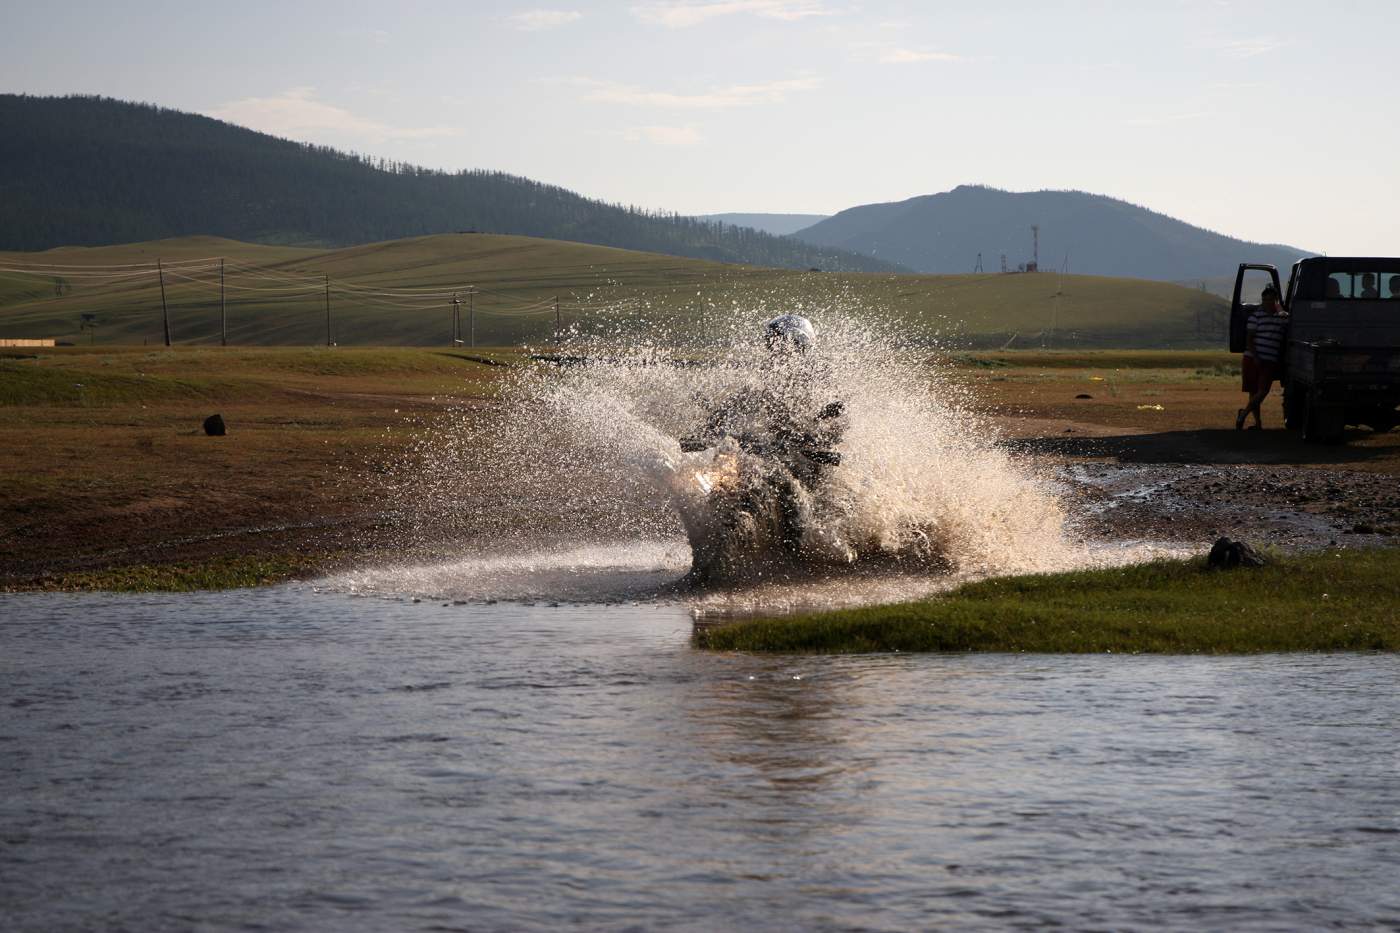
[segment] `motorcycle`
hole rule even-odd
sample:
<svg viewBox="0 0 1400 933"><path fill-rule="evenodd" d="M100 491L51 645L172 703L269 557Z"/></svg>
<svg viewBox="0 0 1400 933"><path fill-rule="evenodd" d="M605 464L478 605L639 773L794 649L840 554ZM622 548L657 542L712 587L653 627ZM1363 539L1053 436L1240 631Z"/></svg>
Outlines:
<svg viewBox="0 0 1400 933"><path fill-rule="evenodd" d="M818 518L814 492L795 476L791 467L768 446L746 437L725 436L715 443L703 446L693 441L682 443L683 460L671 474L671 498L679 514L693 554L689 581L696 584L733 584L777 577L790 577L852 560L855 556L826 534Z"/></svg>
<svg viewBox="0 0 1400 933"><path fill-rule="evenodd" d="M839 452L819 445L775 443L771 435L726 434L715 440L682 439L681 457L670 461L664 485L679 515L692 551L692 566L686 580L695 585L736 585L776 579L788 580L855 572L945 572L951 568L938 545L935 529L905 525L892 535L862 534L852 526L840 485L832 483L830 468L841 465Z"/></svg>

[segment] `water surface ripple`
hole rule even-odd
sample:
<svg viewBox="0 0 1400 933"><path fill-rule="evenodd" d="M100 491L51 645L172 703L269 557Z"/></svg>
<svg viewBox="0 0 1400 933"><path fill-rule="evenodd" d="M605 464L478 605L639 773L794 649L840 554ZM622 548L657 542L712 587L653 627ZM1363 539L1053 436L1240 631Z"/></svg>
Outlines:
<svg viewBox="0 0 1400 933"><path fill-rule="evenodd" d="M659 928L878 929L1012 927L1269 929L1400 923L1400 783L1393 725L1400 717L1400 658L1356 655L1207 658L990 656L756 657L699 654L688 647L689 618L679 605L602 606L450 605L358 598L291 588L174 597L0 596L0 926L18 930Z"/></svg>

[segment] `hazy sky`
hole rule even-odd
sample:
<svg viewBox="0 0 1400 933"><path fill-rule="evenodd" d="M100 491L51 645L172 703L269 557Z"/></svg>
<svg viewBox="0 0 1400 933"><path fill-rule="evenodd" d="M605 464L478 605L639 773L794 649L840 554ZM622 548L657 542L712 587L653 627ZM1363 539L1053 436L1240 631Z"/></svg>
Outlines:
<svg viewBox="0 0 1400 933"><path fill-rule="evenodd" d="M1400 3L1390 0L1325 3L1162 0L1155 2L844 2L840 0L713 0L618 3L195 3L0 3L0 90L38 94L97 93L209 114L264 131L448 169L479 167L510 171L609 200L692 213L728 211L832 212L861 203L897 200L976 182L1010 189L1075 188L1120 197L1222 232L1336 253L1400 254Z"/></svg>

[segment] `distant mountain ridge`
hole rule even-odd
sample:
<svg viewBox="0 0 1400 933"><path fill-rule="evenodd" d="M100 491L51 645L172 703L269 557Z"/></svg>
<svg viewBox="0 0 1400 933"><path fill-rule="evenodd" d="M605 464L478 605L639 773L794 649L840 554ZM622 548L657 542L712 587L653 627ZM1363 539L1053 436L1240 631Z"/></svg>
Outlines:
<svg viewBox="0 0 1400 933"><path fill-rule="evenodd" d="M38 97L0 94L0 249L33 251L66 245L104 245L209 234L244 241L345 246L430 234L473 231L541 237L726 262L800 269L812 267L836 271L897 271L885 261L734 226L600 202L554 186L499 172L471 171L448 173L285 140L195 114L97 97Z"/></svg>
<svg viewBox="0 0 1400 933"><path fill-rule="evenodd" d="M894 202L853 207L795 233L793 237L821 247L844 249L902 265L924 273L966 273L974 270L980 253L983 271L998 271L1004 254L1011 269L1033 260L1032 224L1039 226L1039 265L1042 272L1066 268L1077 273L1185 282L1231 273L1241 261L1266 262L1284 267L1311 252L1282 244L1257 244L1216 233L1112 197L1075 191L1010 192L982 186L959 186L951 191Z"/></svg>
<svg viewBox="0 0 1400 933"><path fill-rule="evenodd" d="M767 233L780 236L790 235L826 219L831 215L819 214L765 213L718 213L698 216L701 220L722 222L726 224L749 227Z"/></svg>

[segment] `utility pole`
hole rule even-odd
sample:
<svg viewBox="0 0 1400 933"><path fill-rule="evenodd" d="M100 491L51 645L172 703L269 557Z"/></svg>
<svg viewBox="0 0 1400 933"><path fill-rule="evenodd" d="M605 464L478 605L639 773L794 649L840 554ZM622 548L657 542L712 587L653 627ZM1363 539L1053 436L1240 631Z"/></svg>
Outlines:
<svg viewBox="0 0 1400 933"><path fill-rule="evenodd" d="M474 300L475 288L469 287L468 291L469 317L470 339L470 347L476 348L475 329Z"/></svg>
<svg viewBox="0 0 1400 933"><path fill-rule="evenodd" d="M160 259L158 257L158 276L160 284L160 288L162 304L163 320L164 343L167 348L172 345L171 338L171 334L163 275L163 267Z"/></svg>
<svg viewBox="0 0 1400 933"><path fill-rule="evenodd" d="M1032 268L1028 271L1038 271L1038 237L1039 225L1031 225L1033 236L1033 263Z"/></svg>
<svg viewBox="0 0 1400 933"><path fill-rule="evenodd" d="M326 347L332 347L331 314L329 287L329 276L325 273L325 303L326 325Z"/></svg>
<svg viewBox="0 0 1400 933"><path fill-rule="evenodd" d="M224 258L220 259L220 309L221 331L221 346L227 347L226 322L225 281Z"/></svg>

